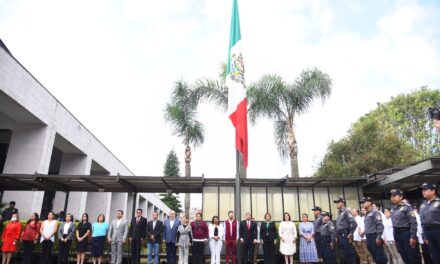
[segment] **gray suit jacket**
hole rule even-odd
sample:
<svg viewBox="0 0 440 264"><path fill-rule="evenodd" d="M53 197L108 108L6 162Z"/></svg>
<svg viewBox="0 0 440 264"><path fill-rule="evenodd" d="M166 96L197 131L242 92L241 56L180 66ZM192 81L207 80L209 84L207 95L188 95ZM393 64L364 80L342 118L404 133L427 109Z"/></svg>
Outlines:
<svg viewBox="0 0 440 264"><path fill-rule="evenodd" d="M72 240L74 239L75 229L75 224L72 222L69 227L68 229L67 236L67 240ZM63 221L58 229L58 237L59 239L63 237L64 228L65 224Z"/></svg>
<svg viewBox="0 0 440 264"><path fill-rule="evenodd" d="M117 219L113 220L109 228L108 235L108 239L111 239L112 242L123 242L127 239L128 231L128 221L125 219L121 219L121 221L119 227L117 225Z"/></svg>

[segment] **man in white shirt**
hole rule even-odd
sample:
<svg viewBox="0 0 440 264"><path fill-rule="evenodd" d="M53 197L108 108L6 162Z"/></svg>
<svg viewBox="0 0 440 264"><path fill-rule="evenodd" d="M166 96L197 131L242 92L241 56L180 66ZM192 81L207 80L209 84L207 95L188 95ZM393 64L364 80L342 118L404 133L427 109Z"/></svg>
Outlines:
<svg viewBox="0 0 440 264"><path fill-rule="evenodd" d="M360 215L360 213L358 209L352 209L352 214L355 219L357 224L357 228L353 234L353 244L356 251L358 255L360 260L360 264L367 264L369 263L368 258L368 251L367 246L365 242L364 235L365 227L364 220Z"/></svg>

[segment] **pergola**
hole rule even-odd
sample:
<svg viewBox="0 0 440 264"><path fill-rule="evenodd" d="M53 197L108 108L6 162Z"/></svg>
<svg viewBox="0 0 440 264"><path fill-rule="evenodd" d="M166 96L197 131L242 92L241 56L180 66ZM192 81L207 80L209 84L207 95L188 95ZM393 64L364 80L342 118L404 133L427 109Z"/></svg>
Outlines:
<svg viewBox="0 0 440 264"><path fill-rule="evenodd" d="M420 161L413 163L395 167L376 173L372 174L368 176L368 182L363 187L364 194L374 197L382 197L392 189L396 187L408 192L417 189L424 182L440 183L440 157L436 157Z"/></svg>
<svg viewBox="0 0 440 264"><path fill-rule="evenodd" d="M180 193L203 193L203 188L210 186L225 186L234 187L236 183L234 178L205 178L204 176L188 177L139 176L129 176L89 175L45 175L35 174L31 175L27 174L0 174L0 183L1 199L4 191L62 191L66 193L64 204L64 209L67 209L70 192L116 192L133 193L133 212L135 209L135 200L138 193L163 193L167 192ZM269 179L247 178L240 179L240 187L329 187L360 186L368 181L364 177L353 178L339 178L319 177L297 178L285 178L279 179Z"/></svg>

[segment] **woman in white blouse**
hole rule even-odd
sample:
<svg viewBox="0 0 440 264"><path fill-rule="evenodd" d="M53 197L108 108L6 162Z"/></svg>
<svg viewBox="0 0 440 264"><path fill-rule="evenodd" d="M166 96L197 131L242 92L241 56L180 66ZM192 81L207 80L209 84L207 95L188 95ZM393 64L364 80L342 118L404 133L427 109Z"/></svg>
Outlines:
<svg viewBox="0 0 440 264"><path fill-rule="evenodd" d="M384 229L383 233L383 237L382 237L385 243L385 250L391 263L394 264L404 264L404 263L397 249L394 239L393 231L393 227L390 210L389 208L386 208L384 212L385 217L383 220Z"/></svg>
<svg viewBox="0 0 440 264"><path fill-rule="evenodd" d="M218 216L214 216L212 219L211 223L208 228L209 230L209 242L211 254L211 264L220 264L220 259L221 261L220 255L222 247L224 235L224 229L222 225L220 225L219 218Z"/></svg>
<svg viewBox="0 0 440 264"><path fill-rule="evenodd" d="M283 217L284 221L280 223L279 228L279 235L281 239L280 246L280 251L285 257L285 264L289 264L289 260L290 258L290 263L293 263L293 256L296 252L296 244L297 232L295 224L291 220L290 214L286 212Z"/></svg>
<svg viewBox="0 0 440 264"><path fill-rule="evenodd" d="M51 262L52 255L52 251L54 240L55 235L57 231L58 223L55 219L55 215L54 212L49 212L47 218L42 224L40 229L41 239L40 237L41 248L41 252L39 262L41 264L46 264Z"/></svg>

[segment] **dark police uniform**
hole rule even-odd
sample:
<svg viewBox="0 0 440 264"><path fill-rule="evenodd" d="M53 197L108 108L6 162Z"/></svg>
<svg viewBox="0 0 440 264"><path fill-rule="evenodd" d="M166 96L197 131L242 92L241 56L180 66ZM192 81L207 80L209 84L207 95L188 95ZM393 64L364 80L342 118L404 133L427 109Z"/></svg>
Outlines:
<svg viewBox="0 0 440 264"><path fill-rule="evenodd" d="M319 257L322 258L322 254L323 248L322 250L322 245L320 237L321 236L320 233L321 227L323 224L323 222L322 215L318 215L320 216L316 217L314 223L313 221L315 236L314 234L315 242L318 254ZM311 210L314 211L318 211L322 212L322 210L320 207L316 206Z"/></svg>
<svg viewBox="0 0 440 264"><path fill-rule="evenodd" d="M337 239L336 229L334 223L330 220L326 221L328 222L323 221L321 226L319 230L320 230L321 241L323 258L325 264L336 264L336 250L335 250ZM328 216L331 215L327 212L322 212L322 216Z"/></svg>
<svg viewBox="0 0 440 264"><path fill-rule="evenodd" d="M387 264L387 257L384 252L384 248L382 239L382 236L384 228L381 215L379 211L372 209L367 214L365 217L365 232L367 244L367 247L373 258L376 264ZM370 197L366 197L361 200L361 203L368 202L366 201L372 202L372 199ZM376 245L376 240L381 240L382 244L379 246Z"/></svg>
<svg viewBox="0 0 440 264"><path fill-rule="evenodd" d="M433 263L440 263L440 198L436 197L432 202L424 201L420 207L420 211L419 211L421 223L423 231L423 238L429 242L429 248L432 257ZM422 186L423 189L436 189L437 185L429 183L424 183Z"/></svg>
<svg viewBox="0 0 440 264"><path fill-rule="evenodd" d="M421 259L418 242L417 241L417 221L415 215L411 206L407 204L401 203L393 206L391 210L391 217L393 225L394 235L395 240L397 248L403 260L407 264L421 264ZM393 189L395 190L391 190L391 195L403 195L403 192L398 189ZM416 239L416 247L412 248L410 245L410 239Z"/></svg>
<svg viewBox="0 0 440 264"><path fill-rule="evenodd" d="M13 214L18 214L18 209L14 207L13 208L9 206L9 207L3 210L1 219L0 224L0 233L2 232L4 227L4 223L2 222L10 221L12 217ZM10 203L11 206L13 204L15 207L15 203L16 202L12 201Z"/></svg>
<svg viewBox="0 0 440 264"><path fill-rule="evenodd" d="M356 264L355 251L353 245L349 243L348 236L353 234L357 227L356 221L352 215L351 211L344 207L339 210L339 214L336 221L337 236L339 245L343 251L344 259L344 264ZM334 203L345 202L345 198L339 197Z"/></svg>

